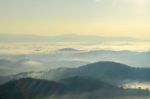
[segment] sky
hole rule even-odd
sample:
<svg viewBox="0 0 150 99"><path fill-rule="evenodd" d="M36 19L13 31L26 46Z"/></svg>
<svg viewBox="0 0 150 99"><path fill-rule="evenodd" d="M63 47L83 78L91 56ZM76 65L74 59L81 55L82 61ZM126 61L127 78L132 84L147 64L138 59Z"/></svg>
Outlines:
<svg viewBox="0 0 150 99"><path fill-rule="evenodd" d="M86 35L109 36L123 36L141 38L150 38L150 0L0 0L0 34L17 34L22 35L26 34L43 35L55 35L74 34Z"/></svg>

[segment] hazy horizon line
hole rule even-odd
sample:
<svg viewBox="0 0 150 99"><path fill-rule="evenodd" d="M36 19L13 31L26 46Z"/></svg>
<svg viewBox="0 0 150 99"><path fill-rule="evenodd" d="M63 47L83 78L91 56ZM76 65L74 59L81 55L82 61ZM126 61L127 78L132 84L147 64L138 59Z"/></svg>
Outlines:
<svg viewBox="0 0 150 99"><path fill-rule="evenodd" d="M20 42L24 41L22 42L36 41L57 42L88 42L86 43L91 42L105 42L110 41L108 42L113 41L150 41L150 39L135 38L131 37L123 36L107 36L91 35L85 35L75 34L71 33L73 34L69 34L65 33L67 34L55 35L43 35L27 34L18 34L4 33L0 33L0 41L3 42Z"/></svg>

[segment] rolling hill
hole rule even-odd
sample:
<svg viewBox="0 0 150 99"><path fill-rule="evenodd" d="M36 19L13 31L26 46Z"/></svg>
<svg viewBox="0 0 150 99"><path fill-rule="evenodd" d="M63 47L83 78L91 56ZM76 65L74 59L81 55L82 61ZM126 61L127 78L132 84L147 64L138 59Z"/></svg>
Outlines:
<svg viewBox="0 0 150 99"><path fill-rule="evenodd" d="M62 80L58 82L44 80L28 78L25 78L17 80L11 81L1 86L0 87L0 95L2 98L3 99L41 99L45 98L49 96L55 95L60 96L68 94L82 93L93 92L100 90L102 91L107 89L108 91L106 92L109 92L109 90L113 90L115 91L120 89L104 82L98 81L100 80L95 80L88 78L79 77L75 76L77 77L67 78Z"/></svg>

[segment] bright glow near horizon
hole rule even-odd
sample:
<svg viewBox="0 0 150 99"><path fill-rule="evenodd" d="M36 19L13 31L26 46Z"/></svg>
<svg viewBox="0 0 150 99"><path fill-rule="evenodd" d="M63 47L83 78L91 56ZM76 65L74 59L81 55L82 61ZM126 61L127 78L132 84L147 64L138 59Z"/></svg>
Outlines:
<svg viewBox="0 0 150 99"><path fill-rule="evenodd" d="M150 1L148 0L38 0L34 1L28 0L0 0L0 10L1 14L0 19L0 33L28 34L45 35L52 35L75 34L88 35L109 36L124 36L142 38L150 38Z"/></svg>

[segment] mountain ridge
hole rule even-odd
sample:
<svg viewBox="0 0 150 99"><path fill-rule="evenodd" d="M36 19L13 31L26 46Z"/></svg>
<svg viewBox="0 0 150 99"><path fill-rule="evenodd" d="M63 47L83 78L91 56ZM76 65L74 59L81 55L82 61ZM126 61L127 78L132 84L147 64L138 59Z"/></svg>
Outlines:
<svg viewBox="0 0 150 99"><path fill-rule="evenodd" d="M93 80L89 78L77 77L74 77L70 78L66 78L66 79L59 82L45 80L29 78L24 78L17 80L11 81L5 84L0 86L0 96L2 96L2 98L7 99L13 98L16 99L36 99L36 97L40 98L44 98L48 96L55 95L61 95L59 96L66 94L83 93L90 92L94 92L100 90L105 90L106 87L109 91L109 89L113 89L115 92L115 90L119 90L119 88L115 87L104 82L101 82L97 80Z"/></svg>

